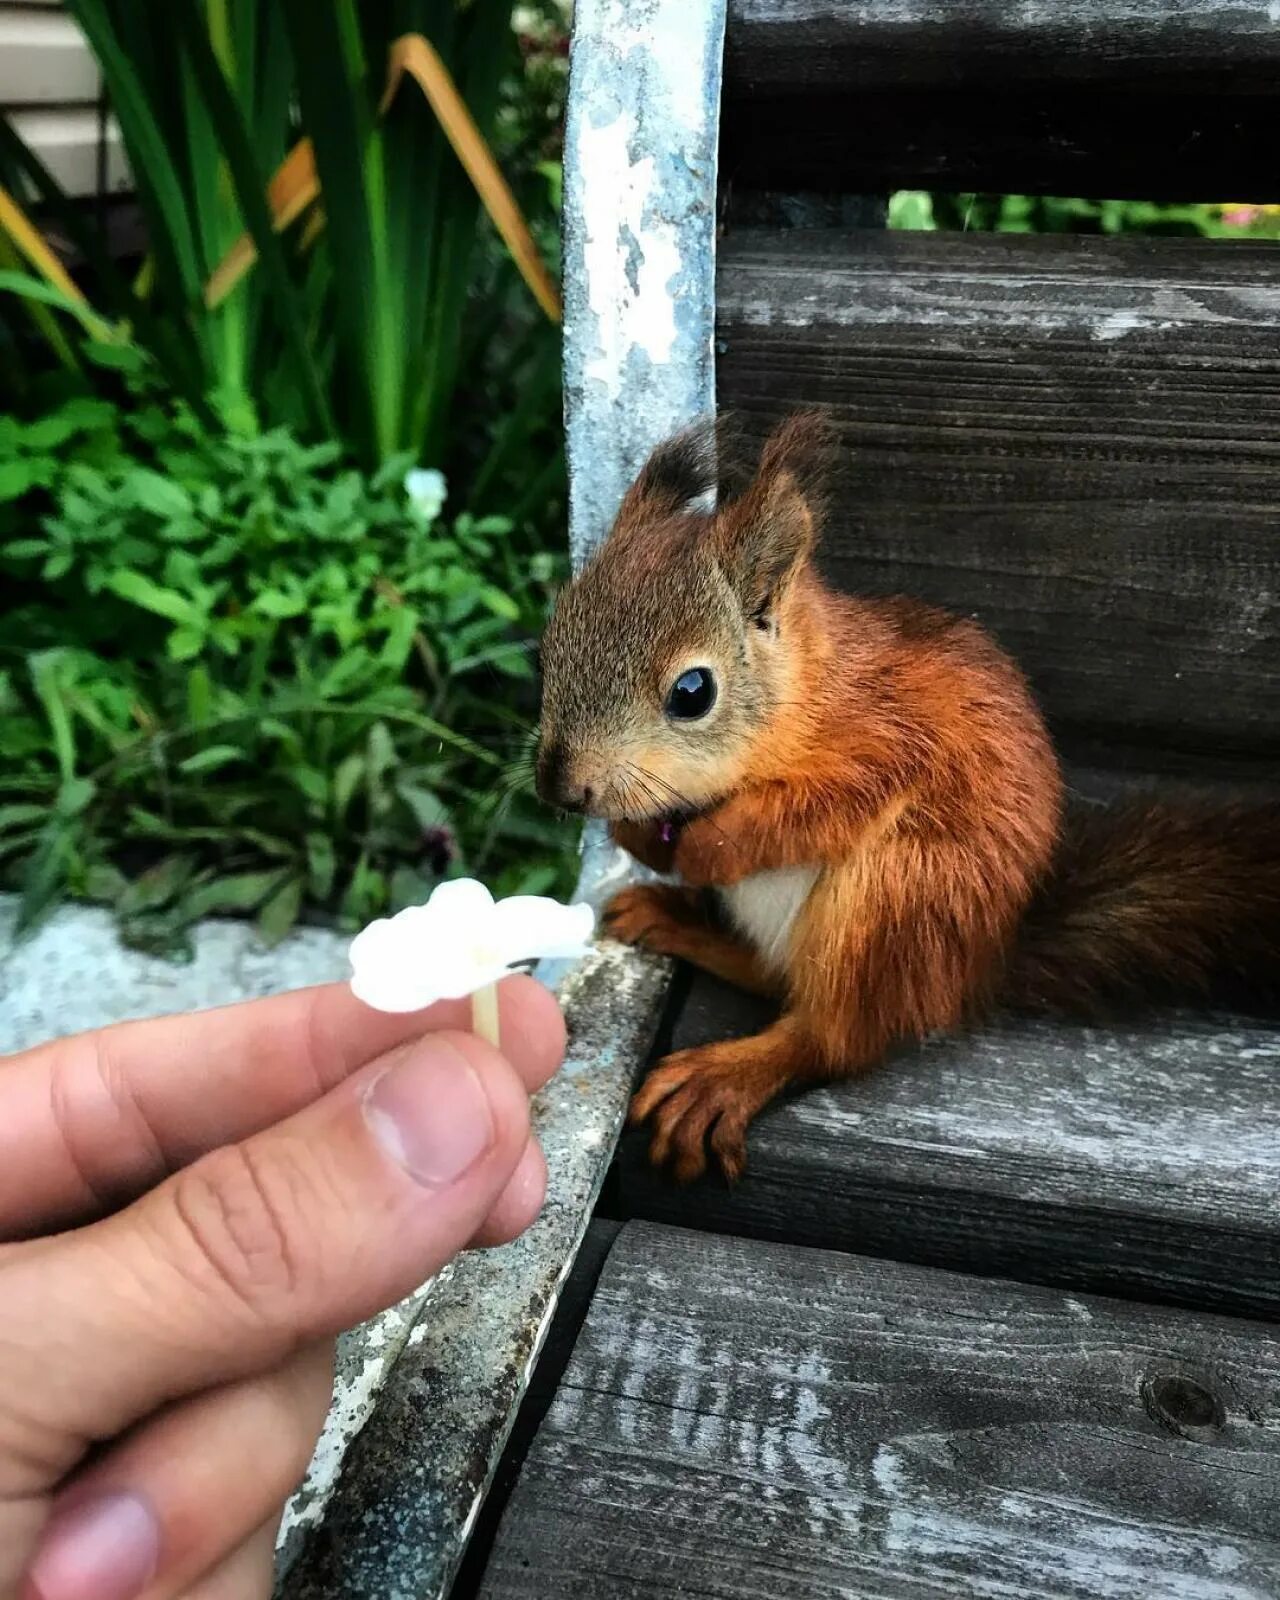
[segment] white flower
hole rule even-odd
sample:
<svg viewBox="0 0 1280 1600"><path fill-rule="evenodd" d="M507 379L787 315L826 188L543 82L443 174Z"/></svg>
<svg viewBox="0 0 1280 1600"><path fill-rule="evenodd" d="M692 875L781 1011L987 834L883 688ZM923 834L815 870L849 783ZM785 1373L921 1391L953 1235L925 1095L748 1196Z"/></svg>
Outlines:
<svg viewBox="0 0 1280 1600"><path fill-rule="evenodd" d="M476 880L464 879L439 884L425 905L406 908L391 918L376 920L355 937L348 952L352 967L351 989L361 1001L383 1012L411 1012L440 1000L461 998L496 982L516 963L545 957L569 959L584 955L594 927L594 913L586 904L566 906L542 896L513 896L496 903L487 888Z"/></svg>
<svg viewBox="0 0 1280 1600"><path fill-rule="evenodd" d="M439 514L447 497L447 486L445 478L439 470L417 468L407 472L404 479L404 490L414 512L427 522L432 522Z"/></svg>

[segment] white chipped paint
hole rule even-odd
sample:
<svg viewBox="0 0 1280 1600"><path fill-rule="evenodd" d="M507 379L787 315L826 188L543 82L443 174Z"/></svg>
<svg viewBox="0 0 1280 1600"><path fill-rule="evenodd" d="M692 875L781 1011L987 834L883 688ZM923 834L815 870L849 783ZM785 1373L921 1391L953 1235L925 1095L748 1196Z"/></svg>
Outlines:
<svg viewBox="0 0 1280 1600"><path fill-rule="evenodd" d="M1098 29L1097 10L1076 0L1003 0L988 9L998 17L1002 30L1046 30L1058 37L1067 19L1075 21L1083 38L1089 29ZM870 30L885 30L939 23L938 0L896 0L891 8L881 0L841 0L839 14L847 26ZM1170 0L1109 0L1105 15L1109 31L1142 26L1178 29L1185 16ZM829 15L832 8L810 1L787 8L776 6L765 8L766 14L782 14L793 29L798 19ZM1255 7L1240 5L1233 11L1242 32L1256 17ZM1274 21L1280 14L1280 0L1268 0L1268 13ZM1203 8L1211 15L1214 5Z"/></svg>
<svg viewBox="0 0 1280 1600"><path fill-rule="evenodd" d="M1164 1214L1202 1216L1207 1203L1222 1203L1240 1214L1268 1215L1274 1202L1276 1149L1280 1147L1280 1102L1272 1091L1280 1065L1280 1035L1188 1019L1159 1030L1107 1031L1035 1025L993 1029L946 1042L868 1081L856 1098L820 1089L796 1102L790 1114L827 1137L843 1137L994 1167L997 1177L1010 1157L1025 1160L1026 1199L1059 1198L1062 1164L1092 1172L1098 1195L1127 1195L1140 1177L1144 1205Z"/></svg>
<svg viewBox="0 0 1280 1600"><path fill-rule="evenodd" d="M760 872L718 892L731 920L769 966L779 967L783 964L795 922L817 880L817 867L796 867Z"/></svg>
<svg viewBox="0 0 1280 1600"><path fill-rule="evenodd" d="M1096 339L1106 342L1122 338L1131 333L1143 330L1148 324L1134 312L1126 309L1107 314L1094 326L1093 334Z"/></svg>
<svg viewBox="0 0 1280 1600"><path fill-rule="evenodd" d="M714 410L714 284L716 144L725 0L580 0L575 13L572 79L565 134L565 346L567 447L570 471L570 545L579 564L603 537L630 482L655 444L695 418Z"/></svg>
<svg viewBox="0 0 1280 1600"><path fill-rule="evenodd" d="M633 147L638 124L626 111L604 126L583 125L579 134L577 156L579 169L591 193L610 197L613 203L587 215L583 251L589 307L598 335L585 363L585 378L603 386L612 397L622 394L627 357L634 350L641 350L654 365L669 362L677 337L674 303L669 285L680 271L681 259L677 229L653 216L656 200L656 159L649 154L633 162L627 152Z"/></svg>
<svg viewBox="0 0 1280 1600"><path fill-rule="evenodd" d="M1020 275L1017 294L1009 292L1010 278L956 271L921 278L901 271L890 278L878 270L858 268L825 273L816 292L780 294L774 268L757 287L751 265L743 264L720 298L719 311L724 322L755 327L871 327L908 326L938 330L939 334L975 328L1025 329L1038 334L1082 333L1104 343L1136 333L1164 332L1184 326L1273 324L1280 315L1280 290L1267 286L1204 283L1178 286L1135 280L1125 285L1127 303L1117 305L1115 290L1100 292L1073 279Z"/></svg>
<svg viewBox="0 0 1280 1600"><path fill-rule="evenodd" d="M705 100L708 19L703 7L662 1L659 5L635 5L632 0L606 0L580 15L579 26L619 63L615 83L643 82L650 94L643 104L622 105L612 121L596 122L592 113L573 120L573 164L584 196L582 268L593 327L584 372L588 380L602 385L609 395L620 397L627 377L627 356L639 350L655 365L669 364L678 345L673 286L685 263L681 221L666 214L655 148L663 149L662 134L704 129L717 109ZM585 35L580 34L577 49L585 48Z"/></svg>
<svg viewBox="0 0 1280 1600"><path fill-rule="evenodd" d="M872 1475L877 1486L885 1496L894 1497L905 1494L909 1486L909 1478L899 1454L889 1446L881 1444L877 1449L872 1461Z"/></svg>
<svg viewBox="0 0 1280 1600"><path fill-rule="evenodd" d="M333 1493L348 1449L375 1409L378 1394L403 1349L421 1338L421 1312L433 1289L439 1284L444 1274L429 1281L404 1300L361 1327L353 1337L358 1340L358 1363L350 1370L340 1370L335 1377L332 1403L302 1486L286 1505L275 1545L279 1551L295 1531L319 1525Z"/></svg>

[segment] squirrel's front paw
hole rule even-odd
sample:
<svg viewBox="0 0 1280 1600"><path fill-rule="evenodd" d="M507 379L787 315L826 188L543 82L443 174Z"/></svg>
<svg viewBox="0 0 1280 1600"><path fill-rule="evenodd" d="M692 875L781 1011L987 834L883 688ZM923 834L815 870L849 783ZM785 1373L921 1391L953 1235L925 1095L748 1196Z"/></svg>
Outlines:
<svg viewBox="0 0 1280 1600"><path fill-rule="evenodd" d="M633 1098L628 1119L634 1126L649 1121L653 1130L649 1157L656 1167L670 1166L677 1181L683 1183L701 1176L707 1168L707 1145L730 1184L741 1176L746 1164L746 1130L758 1106L724 1046L712 1045L683 1050L665 1058L650 1073Z"/></svg>
<svg viewBox="0 0 1280 1600"><path fill-rule="evenodd" d="M662 954L678 955L682 954L690 925L698 920L692 898L687 891L674 886L644 884L627 887L612 898L604 910L602 920L603 930L608 936L627 944L638 944Z"/></svg>

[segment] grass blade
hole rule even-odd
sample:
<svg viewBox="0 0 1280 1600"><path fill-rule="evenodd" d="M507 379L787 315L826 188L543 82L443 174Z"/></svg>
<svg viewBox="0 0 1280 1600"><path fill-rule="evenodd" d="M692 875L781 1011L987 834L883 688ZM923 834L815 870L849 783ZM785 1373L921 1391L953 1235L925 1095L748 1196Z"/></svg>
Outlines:
<svg viewBox="0 0 1280 1600"><path fill-rule="evenodd" d="M316 164L329 223L327 255L333 271L332 309L341 351L341 379L347 405L345 417L367 460L377 463L393 452L396 440L387 411L388 386L379 370L380 348L376 316L379 291L363 157L370 135L362 62L354 58L349 38L345 37L337 4L315 6L311 0L282 0L298 71L298 87L303 121L314 142Z"/></svg>
<svg viewBox="0 0 1280 1600"><path fill-rule="evenodd" d="M213 420L205 398L206 386L204 356L185 317L158 317L130 288L96 231L85 224L80 208L71 201L37 155L17 135L4 117L0 117L0 161L16 178L20 176L91 268L96 291L113 317L134 327L141 341L164 366L172 384L204 419Z"/></svg>
<svg viewBox="0 0 1280 1600"><path fill-rule="evenodd" d="M37 229L26 216L8 191L0 186L0 227L50 287L58 291L63 302L76 302L80 308L78 314L87 326L95 322L100 336L107 326L94 316L86 298Z"/></svg>
<svg viewBox="0 0 1280 1600"><path fill-rule="evenodd" d="M87 306L82 297L74 298L41 279L30 274L15 270L0 270L0 292L15 294L27 300L63 311L74 317L91 337L105 341L111 338L111 331Z"/></svg>
<svg viewBox="0 0 1280 1600"><path fill-rule="evenodd" d="M179 178L179 172L152 107L154 85L145 85L123 45L104 0L68 0L69 9L87 36L108 88L112 106L125 140L136 185L151 214L151 245L159 267L171 276L180 305L185 311L197 302L201 278L198 250L190 222L190 207Z"/></svg>

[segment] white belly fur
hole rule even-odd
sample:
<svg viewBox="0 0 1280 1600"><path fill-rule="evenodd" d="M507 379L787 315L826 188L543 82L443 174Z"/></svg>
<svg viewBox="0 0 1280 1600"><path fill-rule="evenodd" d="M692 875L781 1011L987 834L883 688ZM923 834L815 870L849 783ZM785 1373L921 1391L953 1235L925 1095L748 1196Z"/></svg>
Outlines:
<svg viewBox="0 0 1280 1600"><path fill-rule="evenodd" d="M773 968L781 968L785 961L789 940L795 921L818 877L818 867L796 867L761 872L717 891L734 926L753 946L763 961Z"/></svg>

